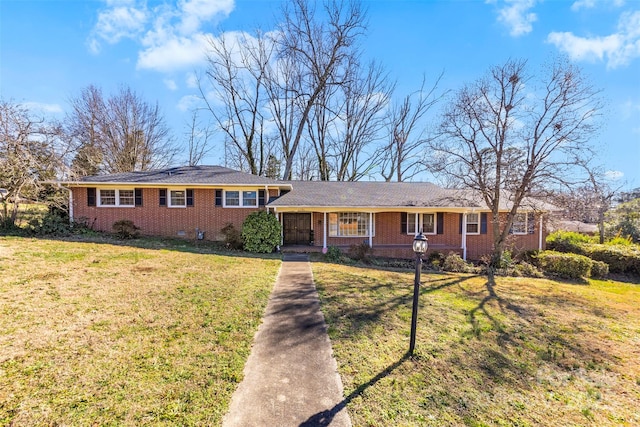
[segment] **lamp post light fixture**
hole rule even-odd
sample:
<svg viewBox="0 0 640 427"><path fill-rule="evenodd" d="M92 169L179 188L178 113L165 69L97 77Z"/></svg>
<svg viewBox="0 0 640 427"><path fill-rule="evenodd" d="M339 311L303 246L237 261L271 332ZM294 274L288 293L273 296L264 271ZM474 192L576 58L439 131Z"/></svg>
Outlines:
<svg viewBox="0 0 640 427"><path fill-rule="evenodd" d="M427 250L428 246L427 238L426 238L421 231L413 240L413 250L416 255L416 261L414 285L413 301L410 340L409 355L413 355L415 346L418 306L420 282L421 277L422 257Z"/></svg>

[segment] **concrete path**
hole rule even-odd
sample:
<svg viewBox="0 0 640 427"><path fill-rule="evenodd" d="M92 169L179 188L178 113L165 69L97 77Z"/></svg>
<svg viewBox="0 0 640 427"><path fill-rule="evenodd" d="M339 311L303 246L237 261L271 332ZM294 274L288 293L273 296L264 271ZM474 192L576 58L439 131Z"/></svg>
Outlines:
<svg viewBox="0 0 640 427"><path fill-rule="evenodd" d="M285 254L281 269L267 306L263 322L255 336L252 350L244 370L245 377L232 397L229 411L223 421L223 427L260 427L317 426L350 427L351 422L345 408L342 385L333 356L324 318L319 308L319 300L314 283L310 265L305 255Z"/></svg>

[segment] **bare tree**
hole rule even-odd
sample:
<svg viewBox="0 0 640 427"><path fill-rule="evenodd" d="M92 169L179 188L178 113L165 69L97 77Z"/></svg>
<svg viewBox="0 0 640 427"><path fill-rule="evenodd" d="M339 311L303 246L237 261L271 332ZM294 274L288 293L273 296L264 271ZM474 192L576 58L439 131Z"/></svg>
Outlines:
<svg viewBox="0 0 640 427"><path fill-rule="evenodd" d="M597 119L602 105L597 92L582 75L580 70L565 60L555 60L545 73L540 73L539 87L526 68L526 60L509 60L504 65L493 67L487 76L459 90L444 113L441 125L443 137L430 143L430 149L435 157L430 169L435 173L447 176L462 187L471 189L478 193L492 213L493 247L490 275L499 264L514 218L528 196L557 184L576 184L580 166L593 157L589 139L597 129ZM510 209L502 222L499 212L507 203Z"/></svg>
<svg viewBox="0 0 640 427"><path fill-rule="evenodd" d="M213 148L210 142L213 132L209 126L202 126L198 119L198 112L193 110L190 122L188 122L187 140L188 142L188 157L187 162L189 166L197 166L203 159Z"/></svg>
<svg viewBox="0 0 640 427"><path fill-rule="evenodd" d="M62 127L56 123L47 123L43 118L37 117L21 105L6 101L0 101L0 187L7 191L2 197L3 209L2 217L4 225L12 225L16 223L20 204L23 199L39 200L44 190L43 181L56 179L62 170L66 148L64 144ZM9 214L7 202L12 202L11 212Z"/></svg>
<svg viewBox="0 0 640 427"><path fill-rule="evenodd" d="M255 38L238 34L236 39L223 35L209 41L208 66L206 73L207 82L199 81L199 85L201 96L219 128L224 133L227 144L228 159L234 160L232 165L256 175L263 175L270 152L269 141L264 128L266 119L263 111L266 100L265 82L268 66L273 54L273 45L259 32ZM213 93L206 93L209 86Z"/></svg>
<svg viewBox="0 0 640 427"><path fill-rule="evenodd" d="M426 80L424 76L420 90L406 96L401 103L392 107L389 112L388 127L389 143L379 149L376 157L380 158L380 173L386 181L391 181L395 178L399 182L411 179L422 170L422 155L418 152L424 148L427 142L424 135L425 125L422 121L423 117L444 97L446 93L436 93L443 74L441 73L429 90L425 90Z"/></svg>
<svg viewBox="0 0 640 427"><path fill-rule="evenodd" d="M294 158L302 140L303 132L312 108L316 103L318 98L327 86L343 84L345 76L345 70L356 53L356 42L365 29L365 14L359 3L353 1L346 4L333 0L326 1L323 12L328 22L316 18L315 3L304 0L293 0L291 9L284 9L284 21L280 29L280 35L276 40L279 51L279 57L288 57L288 65L293 68L292 86L288 88L292 93L299 110L295 116L294 129L291 134L292 139L284 140L282 149L285 162L283 176L286 180L291 177Z"/></svg>
<svg viewBox="0 0 640 427"><path fill-rule="evenodd" d="M105 100L100 89L91 85L81 91L79 96L70 101L74 112L67 118L68 128L76 141L78 153L84 156L76 161L76 165L88 165L96 171L109 173L147 170L166 166L171 163L176 151L167 126L157 104L153 105L142 100L136 93L126 86L122 86L117 94ZM79 173L87 173L81 169Z"/></svg>

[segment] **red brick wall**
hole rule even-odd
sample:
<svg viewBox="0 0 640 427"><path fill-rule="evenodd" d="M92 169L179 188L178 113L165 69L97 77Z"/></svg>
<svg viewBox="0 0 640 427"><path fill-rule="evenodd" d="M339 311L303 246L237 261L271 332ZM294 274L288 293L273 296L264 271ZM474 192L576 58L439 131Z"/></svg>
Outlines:
<svg viewBox="0 0 640 427"><path fill-rule="evenodd" d="M205 240L223 240L220 231L227 223L231 223L239 229L247 215L260 208L224 208L220 206L215 206L215 189L194 189L194 206L190 207L171 208L164 206L159 206L159 188L143 188L143 207L93 207L87 206L87 193L86 188L73 188L73 207L75 220L85 217L96 230L111 232L113 223L119 220L125 219L132 220L136 226L140 227L140 232L145 235L152 235L195 239L195 228L205 232ZM270 190L270 195L276 195L278 190Z"/></svg>
<svg viewBox="0 0 640 427"><path fill-rule="evenodd" d="M401 232L401 217L404 213L396 212L375 213L375 234L373 240L374 253L383 256L406 258L414 257L411 247L414 236ZM443 234L426 234L429 245L429 251L439 251L446 254L452 251L457 252L462 256L462 236L460 232L460 213L444 213ZM487 233L478 235L467 235L467 260L477 260L482 256L491 252L493 247L493 229L490 215L488 215L487 228ZM536 217L534 234L510 235L508 246L515 251L538 249L538 231L539 221ZM327 237L327 246L338 246L344 248L367 241L368 237ZM315 246L322 246L323 240L323 213L315 212L313 217L315 242ZM406 250L402 248L384 247L386 245L399 245L406 246Z"/></svg>

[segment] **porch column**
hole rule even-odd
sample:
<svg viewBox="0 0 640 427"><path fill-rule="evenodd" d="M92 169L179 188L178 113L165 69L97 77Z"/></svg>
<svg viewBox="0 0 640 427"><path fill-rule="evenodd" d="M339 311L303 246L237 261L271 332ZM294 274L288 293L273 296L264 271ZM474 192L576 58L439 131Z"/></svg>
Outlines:
<svg viewBox="0 0 640 427"><path fill-rule="evenodd" d="M543 248L543 216L541 213L539 223L539 250L542 250Z"/></svg>
<svg viewBox="0 0 640 427"><path fill-rule="evenodd" d="M462 242L463 258L466 262L467 256L467 213L463 213L462 220Z"/></svg>
<svg viewBox="0 0 640 427"><path fill-rule="evenodd" d="M419 227L420 229L419 220L419 213L416 212L415 215L415 235L416 237L419 233Z"/></svg>
<svg viewBox="0 0 640 427"><path fill-rule="evenodd" d="M327 249L327 212L323 212L323 249Z"/></svg>
<svg viewBox="0 0 640 427"><path fill-rule="evenodd" d="M373 213L371 212L369 212L369 247L372 248L373 246Z"/></svg>

